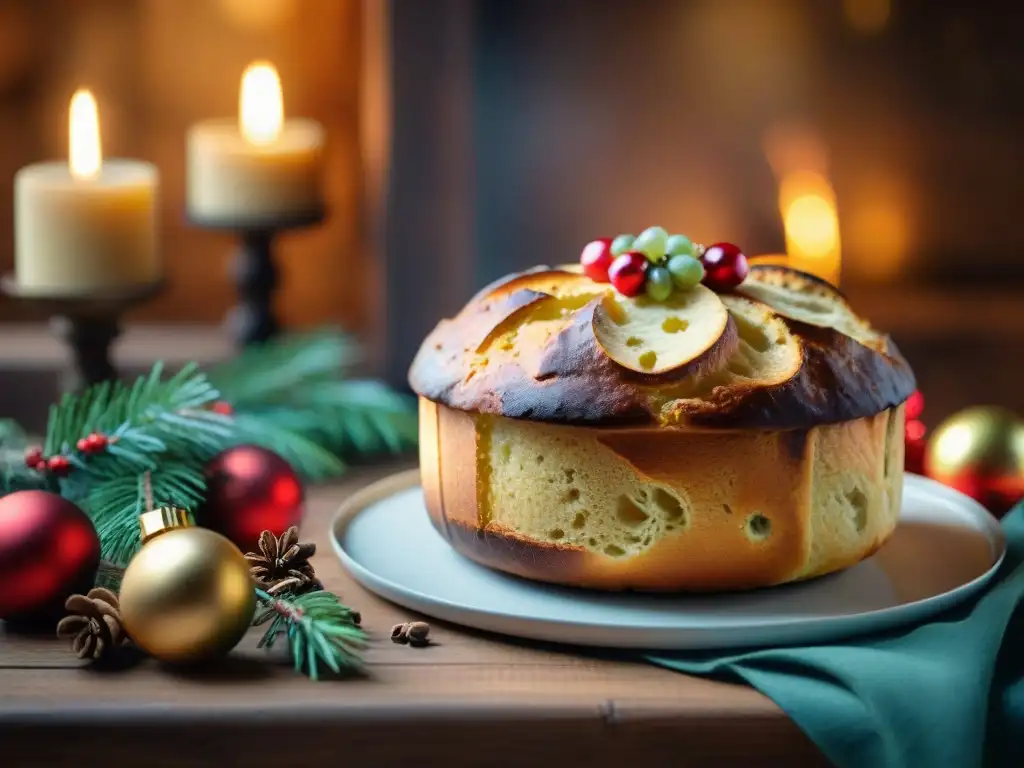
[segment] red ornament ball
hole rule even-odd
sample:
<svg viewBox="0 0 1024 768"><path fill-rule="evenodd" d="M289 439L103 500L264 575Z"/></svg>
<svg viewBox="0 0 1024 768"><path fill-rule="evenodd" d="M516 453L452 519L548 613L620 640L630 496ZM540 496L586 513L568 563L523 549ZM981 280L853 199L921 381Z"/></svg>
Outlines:
<svg viewBox="0 0 1024 768"><path fill-rule="evenodd" d="M62 614L64 601L73 593L86 593L93 585L100 559L100 542L93 524L80 508L61 496L43 491L27 490L12 493L0 498L0 582L5 586L0 592L0 619L11 621Z"/></svg>
<svg viewBox="0 0 1024 768"><path fill-rule="evenodd" d="M613 261L608 271L609 279L615 289L620 293L629 297L634 297L644 292L645 288L646 271L650 262L643 253L636 251L629 251L622 254Z"/></svg>
<svg viewBox="0 0 1024 768"><path fill-rule="evenodd" d="M300 479L287 461L271 451L255 445L243 445L226 450L210 461L206 468L207 492L205 502L196 512L197 523L225 535L243 551L255 551L260 533L269 529L276 537L301 521L304 494Z"/></svg>
<svg viewBox="0 0 1024 768"><path fill-rule="evenodd" d="M580 257L580 262L586 275L593 281L605 283L609 282L609 270L615 258L611 252L612 238L600 238L589 243L584 247Z"/></svg>
<svg viewBox="0 0 1024 768"><path fill-rule="evenodd" d="M720 291L730 290L743 282L749 274L749 264L746 257L737 246L730 243L721 242L712 245L707 248L701 260L705 269L704 284L713 290Z"/></svg>

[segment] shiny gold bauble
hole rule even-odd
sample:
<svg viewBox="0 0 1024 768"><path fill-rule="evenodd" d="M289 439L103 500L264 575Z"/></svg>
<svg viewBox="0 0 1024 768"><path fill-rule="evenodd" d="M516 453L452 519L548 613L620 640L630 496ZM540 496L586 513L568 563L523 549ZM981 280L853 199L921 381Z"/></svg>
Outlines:
<svg viewBox="0 0 1024 768"><path fill-rule="evenodd" d="M925 470L929 476L973 497L999 515L1024 496L1024 423L1014 413L998 407L982 406L966 409L948 418L935 429L929 441L925 456Z"/></svg>
<svg viewBox="0 0 1024 768"><path fill-rule="evenodd" d="M126 568L119 597L125 627L135 644L154 657L170 663L196 663L227 653L239 642L249 628L256 606L254 587L248 564L239 549L226 538L210 530L189 525L186 515L179 510L161 509L143 515L140 521L144 544Z"/></svg>

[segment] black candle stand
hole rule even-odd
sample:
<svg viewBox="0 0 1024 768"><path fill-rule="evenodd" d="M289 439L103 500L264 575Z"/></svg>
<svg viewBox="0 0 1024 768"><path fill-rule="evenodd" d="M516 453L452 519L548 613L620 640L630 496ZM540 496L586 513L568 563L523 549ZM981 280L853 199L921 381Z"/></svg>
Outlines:
<svg viewBox="0 0 1024 768"><path fill-rule="evenodd" d="M111 350L113 343L120 334L120 318L126 311L158 295L165 288L162 281L144 285L126 287L122 290L99 292L81 296L49 295L22 289L13 275L6 275L0 281L0 292L24 307L31 315L48 318L54 332L69 348L72 354L71 365L63 372L61 385L64 392L77 392L91 385L118 378L118 373L112 361Z"/></svg>
<svg viewBox="0 0 1024 768"><path fill-rule="evenodd" d="M320 224L325 218L325 211L321 209L286 217L273 217L251 220L236 220L202 216L191 212L187 214L187 221L194 226L217 231L234 232L241 242L232 261L231 271L238 292L238 303L228 311L225 324L236 346L240 348L270 340L279 332L280 326L272 303L279 284L279 276L273 252L274 238L281 232L311 227Z"/></svg>

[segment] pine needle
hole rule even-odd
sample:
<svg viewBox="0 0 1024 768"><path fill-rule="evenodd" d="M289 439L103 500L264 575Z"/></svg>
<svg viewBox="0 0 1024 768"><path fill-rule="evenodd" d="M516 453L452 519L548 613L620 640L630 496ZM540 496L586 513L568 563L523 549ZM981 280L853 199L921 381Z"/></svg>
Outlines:
<svg viewBox="0 0 1024 768"><path fill-rule="evenodd" d="M358 669L362 667L361 652L366 646L366 635L355 622L353 611L341 603L338 596L330 592L318 591L295 597L287 595L273 597L257 588L256 595L264 609L254 618L253 626L259 626L269 621L270 625L257 646L261 648L272 648L278 637L284 635L287 639L295 671L304 673L315 681L319 680L321 663L338 676L346 669Z"/></svg>
<svg viewBox="0 0 1024 768"><path fill-rule="evenodd" d="M241 440L270 447L282 454L306 479L317 480L341 474L345 468L344 458L405 451L415 447L417 440L417 417L412 399L394 392L380 382L344 379L358 359L358 347L349 336L334 331L288 337L248 350L238 358L213 368L210 379L235 409Z"/></svg>
<svg viewBox="0 0 1024 768"><path fill-rule="evenodd" d="M207 409L220 395L193 363L172 376L163 379L163 365L157 362L148 374L140 377L132 385L104 382L77 394L67 394L51 408L44 452L48 455L65 455L71 463L72 475L60 482L61 494L80 504L92 519L100 539L102 556L117 565L125 565L141 545L137 517L145 510L141 480L148 472L151 477L153 501L157 506L172 505L187 509L196 507L205 496L204 463L230 444L234 429L230 418ZM105 434L109 442L106 452L89 456L76 450L77 440L93 433Z"/></svg>
<svg viewBox="0 0 1024 768"><path fill-rule="evenodd" d="M51 477L42 475L25 465L24 453L29 444L29 438L19 424L11 419L0 419L0 497L22 490L38 490L57 491L57 484Z"/></svg>

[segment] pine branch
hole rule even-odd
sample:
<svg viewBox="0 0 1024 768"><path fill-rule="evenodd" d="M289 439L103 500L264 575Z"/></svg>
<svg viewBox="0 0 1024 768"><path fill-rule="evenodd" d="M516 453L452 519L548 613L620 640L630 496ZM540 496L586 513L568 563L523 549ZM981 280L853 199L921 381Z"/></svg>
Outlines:
<svg viewBox="0 0 1024 768"><path fill-rule="evenodd" d="M103 382L78 395L66 394L59 404L51 407L44 452L48 456L60 454L67 456L75 468L94 478L119 477L124 475L128 465L137 473L157 469L156 456L170 452L182 458L202 459L211 456L223 447L231 432L229 418L206 409L220 395L193 363L166 380L161 380L163 363L156 363L148 375L141 377L130 387L120 383ZM85 457L77 453L75 447L78 440L94 432L106 435L111 443L106 451L98 456Z"/></svg>
<svg viewBox="0 0 1024 768"><path fill-rule="evenodd" d="M172 505L190 509L202 501L205 491L204 468L206 461L229 444L234 432L230 418L206 409L220 395L194 365L188 365L172 377L162 380L163 365L159 363L131 386L108 382L92 387L78 395L66 395L51 410L44 452L48 455L64 455L72 466L71 476L60 481L61 494L81 504L96 526L104 558L123 566L139 548L139 531L136 518L144 509L141 478L150 472L155 505ZM105 434L109 443L105 452L88 455L77 450L78 440L93 433Z"/></svg>
<svg viewBox="0 0 1024 768"><path fill-rule="evenodd" d="M119 593L121 584L125 570L124 566L119 566L107 560L101 560L98 570L95 586L104 587L111 590L116 594Z"/></svg>
<svg viewBox="0 0 1024 768"><path fill-rule="evenodd" d="M59 488L54 478L43 475L26 466L24 456L30 441L28 436L19 424L13 419L0 419L0 497L22 490L41 490L57 492Z"/></svg>
<svg viewBox="0 0 1024 768"><path fill-rule="evenodd" d="M256 594L264 609L254 619L253 626L259 626L269 621L270 625L257 646L270 649L281 634L287 637L295 670L306 674L314 681L319 680L319 665L323 664L337 675L344 669L356 669L361 667L361 652L366 646L366 637L361 628L355 623L351 609L341 603L338 595L323 591L312 592L297 597L285 596L273 597L257 587Z"/></svg>
<svg viewBox="0 0 1024 768"><path fill-rule="evenodd" d="M209 377L236 412L237 441L256 443L277 451L308 479L317 480L341 474L345 468L343 457L409 450L417 444L417 421L414 403L378 382L342 379L358 359L358 346L349 336L334 332L322 332L283 338L243 352L241 357L218 366Z"/></svg>
<svg viewBox="0 0 1024 768"><path fill-rule="evenodd" d="M298 430L290 429L277 423L263 414L236 413L234 419L235 431L232 440L232 444L256 444L273 451L283 458L298 472L306 478L312 480L319 480L337 476L343 473L346 467L343 460Z"/></svg>
<svg viewBox="0 0 1024 768"><path fill-rule="evenodd" d="M282 337L245 350L237 357L218 365L209 372L210 380L237 409L289 403L297 390L317 381L337 379L347 374L360 359L359 347L354 340L343 333L328 330Z"/></svg>
<svg viewBox="0 0 1024 768"><path fill-rule="evenodd" d="M141 545L141 532L136 518L147 509L143 484L146 473L136 475L127 475L95 484L86 490L84 505L94 522L100 539L103 556L116 565L125 566ZM203 500L205 493L204 465L191 462L183 462L172 457L161 458L160 469L149 473L152 492L153 508L171 506L187 510L197 507Z"/></svg>

